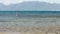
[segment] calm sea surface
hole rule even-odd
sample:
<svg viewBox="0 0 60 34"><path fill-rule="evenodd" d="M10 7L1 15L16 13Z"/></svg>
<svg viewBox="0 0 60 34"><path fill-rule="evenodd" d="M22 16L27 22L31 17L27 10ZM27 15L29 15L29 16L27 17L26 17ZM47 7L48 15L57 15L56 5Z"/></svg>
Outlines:
<svg viewBox="0 0 60 34"><path fill-rule="evenodd" d="M17 14L15 13L22 14L60 14L60 11L0 11L0 14Z"/></svg>
<svg viewBox="0 0 60 34"><path fill-rule="evenodd" d="M58 11L0 11L0 27L5 27L3 26L11 27L18 26L16 27L25 26L36 26L34 27L41 26L60 26L60 12ZM49 16L50 17L45 17L45 16ZM56 18L56 16L57 16L57 17Z"/></svg>

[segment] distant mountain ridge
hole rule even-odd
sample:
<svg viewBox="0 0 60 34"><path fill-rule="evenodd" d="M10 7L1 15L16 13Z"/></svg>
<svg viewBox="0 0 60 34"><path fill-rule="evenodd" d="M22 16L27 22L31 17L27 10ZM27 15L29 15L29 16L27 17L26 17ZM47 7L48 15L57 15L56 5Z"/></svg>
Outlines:
<svg viewBox="0 0 60 34"><path fill-rule="evenodd" d="M44 2L35 1L31 1L29 2L24 2L16 4L12 4L7 6L1 3L0 4L0 11L60 11L60 4L52 4Z"/></svg>

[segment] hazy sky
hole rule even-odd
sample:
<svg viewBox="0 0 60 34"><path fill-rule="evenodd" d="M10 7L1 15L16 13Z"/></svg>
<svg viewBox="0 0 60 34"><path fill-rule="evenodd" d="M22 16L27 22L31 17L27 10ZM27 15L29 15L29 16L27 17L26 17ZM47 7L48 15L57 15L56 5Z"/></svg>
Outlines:
<svg viewBox="0 0 60 34"><path fill-rule="evenodd" d="M3 3L7 5L10 4L15 3L19 3L23 1L24 0L0 0L0 3Z"/></svg>
<svg viewBox="0 0 60 34"><path fill-rule="evenodd" d="M7 5L8 4L17 3L25 1L41 1L53 3L60 3L60 0L0 0L0 3L3 3Z"/></svg>

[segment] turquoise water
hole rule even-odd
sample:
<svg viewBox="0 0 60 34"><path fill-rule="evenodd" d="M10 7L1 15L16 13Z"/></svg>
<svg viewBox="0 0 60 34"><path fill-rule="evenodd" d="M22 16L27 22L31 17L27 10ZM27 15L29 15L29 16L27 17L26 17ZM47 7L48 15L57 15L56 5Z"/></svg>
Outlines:
<svg viewBox="0 0 60 34"><path fill-rule="evenodd" d="M15 13L22 14L60 14L60 11L0 11L0 14L7 14L5 15L12 14L17 14Z"/></svg>
<svg viewBox="0 0 60 34"><path fill-rule="evenodd" d="M15 27L26 26L60 26L60 17L59 18L57 17L42 17L39 15L45 15L43 16L47 15L51 15L49 16L53 15L57 16L56 15L60 16L60 13L59 11L52 11L54 12L50 11L0 11L0 27L6 27L4 26L13 27L17 26ZM16 12L18 15L19 16L16 16ZM26 15L27 15L27 16L26 17Z"/></svg>

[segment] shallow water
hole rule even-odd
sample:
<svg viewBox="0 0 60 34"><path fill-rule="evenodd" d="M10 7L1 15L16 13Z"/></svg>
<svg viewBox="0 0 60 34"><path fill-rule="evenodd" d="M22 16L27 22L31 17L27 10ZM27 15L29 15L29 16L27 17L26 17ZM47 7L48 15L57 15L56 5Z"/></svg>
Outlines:
<svg viewBox="0 0 60 34"><path fill-rule="evenodd" d="M51 12L53 11L2 11L4 12L0 11L0 27L5 27L5 26L9 27L13 27L17 26L15 27L26 26L35 26L33 27L42 26L59 26L60 25L59 21L60 23L60 12L58 10L57 12L55 11ZM18 16L16 16L16 14L17 12ZM49 17L44 17L46 16L51 16ZM56 18L56 16L57 16L57 17Z"/></svg>
<svg viewBox="0 0 60 34"><path fill-rule="evenodd" d="M60 18L56 17L27 17L29 16L25 17L16 17L12 16L14 17L10 16L9 17L5 16L5 17L0 16L0 27L5 26L11 27L14 26L18 26L16 27L20 26L18 27L23 26L59 26L60 25L59 21L60 23Z"/></svg>

